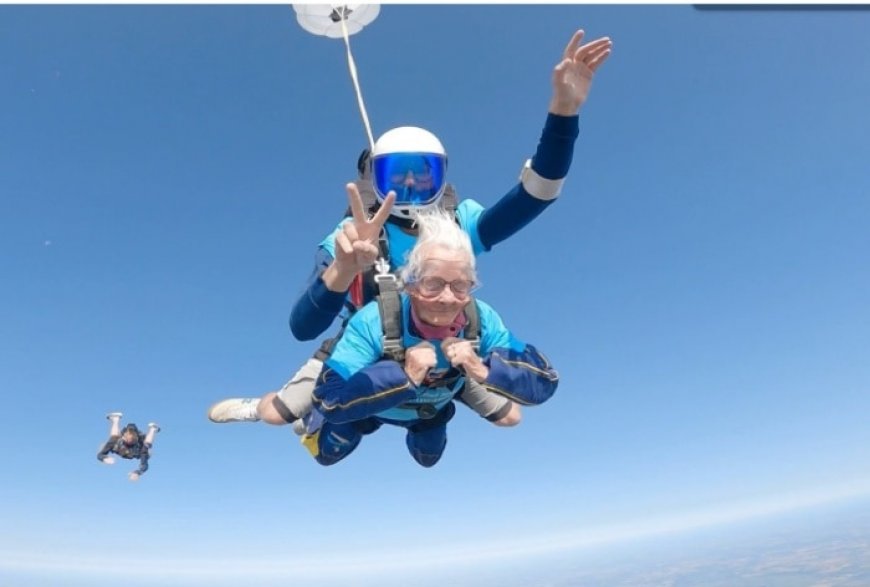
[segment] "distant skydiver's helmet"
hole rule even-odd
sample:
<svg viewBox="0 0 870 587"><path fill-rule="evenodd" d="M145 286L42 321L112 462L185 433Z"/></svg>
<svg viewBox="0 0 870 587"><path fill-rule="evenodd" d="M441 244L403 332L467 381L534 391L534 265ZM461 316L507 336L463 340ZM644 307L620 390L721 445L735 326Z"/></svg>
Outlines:
<svg viewBox="0 0 870 587"><path fill-rule="evenodd" d="M435 205L444 193L446 183L445 178L447 159L443 145L435 135L421 128L415 127L399 127L388 131L376 141L371 157L372 161L372 181L378 201L382 202L390 191L396 192L396 199L390 213L400 218L413 218L413 212Z"/></svg>

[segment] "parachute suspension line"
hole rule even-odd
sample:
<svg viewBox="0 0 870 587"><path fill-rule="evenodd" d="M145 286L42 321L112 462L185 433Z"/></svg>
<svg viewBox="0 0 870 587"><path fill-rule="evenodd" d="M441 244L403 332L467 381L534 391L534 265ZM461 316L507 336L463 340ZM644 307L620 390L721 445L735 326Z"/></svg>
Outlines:
<svg viewBox="0 0 870 587"><path fill-rule="evenodd" d="M350 45L349 37L357 33L376 18L380 10L380 5L376 4L344 5L330 4L326 5L312 4L293 4L298 24L305 30L316 35L321 35L331 38L344 38L346 49L348 66L356 94L358 104L368 138L369 148L373 150L374 140L370 124L363 100L356 67Z"/></svg>
<svg viewBox="0 0 870 587"><path fill-rule="evenodd" d="M337 9L341 11L340 19L343 36L346 47L348 65L350 73L354 86L360 111L368 138L370 151L374 151L374 140L373 135L360 88L356 66L353 57L349 40L349 35L346 24L346 15L348 10L347 6L343 6Z"/></svg>

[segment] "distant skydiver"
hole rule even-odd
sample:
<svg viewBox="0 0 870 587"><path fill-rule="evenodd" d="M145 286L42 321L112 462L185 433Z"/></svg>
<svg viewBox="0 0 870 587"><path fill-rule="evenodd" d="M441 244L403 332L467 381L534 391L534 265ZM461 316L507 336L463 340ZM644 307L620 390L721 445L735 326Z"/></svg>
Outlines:
<svg viewBox="0 0 870 587"><path fill-rule="evenodd" d="M139 459L139 467L128 474L129 481L137 481L149 468L148 462L156 433L160 431L160 427L154 422L148 423L148 432L144 434L132 423L125 426L123 430L120 429L121 412L112 412L105 417L111 421L109 438L97 455L98 460L107 465L115 464L115 459L109 454L113 453L125 459Z"/></svg>

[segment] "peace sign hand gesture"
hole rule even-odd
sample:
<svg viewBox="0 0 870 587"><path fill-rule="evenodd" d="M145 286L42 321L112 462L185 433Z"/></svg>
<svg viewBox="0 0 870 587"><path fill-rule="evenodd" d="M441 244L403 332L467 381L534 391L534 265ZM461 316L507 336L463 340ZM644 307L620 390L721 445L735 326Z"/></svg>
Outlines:
<svg viewBox="0 0 870 587"><path fill-rule="evenodd" d="M612 42L609 37L603 37L580 46L584 34L584 30L577 30L574 34L564 50L562 60L555 66L552 77L553 93L548 111L554 114L566 116L575 115L587 98L594 73L611 54Z"/></svg>
<svg viewBox="0 0 870 587"><path fill-rule="evenodd" d="M379 254L378 241L382 228L389 216L396 194L390 191L378 211L369 219L357 187L354 183L348 183L346 187L353 219L344 223L335 238L335 253L333 262L324 273L322 279L331 291L346 291L356 274L370 267L377 259Z"/></svg>

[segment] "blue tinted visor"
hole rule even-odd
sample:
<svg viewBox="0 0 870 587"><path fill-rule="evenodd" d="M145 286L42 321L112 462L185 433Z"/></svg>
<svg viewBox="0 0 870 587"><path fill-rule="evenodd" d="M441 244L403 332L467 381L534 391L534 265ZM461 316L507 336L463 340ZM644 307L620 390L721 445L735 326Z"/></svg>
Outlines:
<svg viewBox="0 0 870 587"><path fill-rule="evenodd" d="M424 206L432 203L438 199L444 188L446 160L442 155L426 153L397 153L376 156L373 160L372 167L373 184L380 197L384 198L392 190L396 193L395 205L409 205Z"/></svg>

